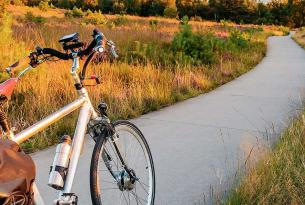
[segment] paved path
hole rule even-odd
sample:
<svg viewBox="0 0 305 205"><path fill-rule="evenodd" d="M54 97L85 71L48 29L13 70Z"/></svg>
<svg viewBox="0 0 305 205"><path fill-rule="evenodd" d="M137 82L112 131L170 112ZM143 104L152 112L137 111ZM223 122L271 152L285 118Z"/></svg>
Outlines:
<svg viewBox="0 0 305 205"><path fill-rule="evenodd" d="M245 159L251 152L250 159L253 160L263 152L262 144L271 139L286 126L290 117L296 114L301 105L304 94L305 82L305 52L289 37L272 37L269 39L267 56L255 69L235 80L209 93L177 104L159 111L150 113L134 120L146 136L151 147L155 163L157 184L156 205L177 205L200 204L210 196L212 192L217 192L227 185L227 181L231 179L238 167L242 165ZM82 156L73 189L80 197L80 205L91 204L89 190L89 163L93 146L93 142L89 141L86 144L86 150ZM54 148L33 155L38 167L38 185L42 190L43 197L49 201L56 196L51 188L47 188L48 170L53 158Z"/></svg>

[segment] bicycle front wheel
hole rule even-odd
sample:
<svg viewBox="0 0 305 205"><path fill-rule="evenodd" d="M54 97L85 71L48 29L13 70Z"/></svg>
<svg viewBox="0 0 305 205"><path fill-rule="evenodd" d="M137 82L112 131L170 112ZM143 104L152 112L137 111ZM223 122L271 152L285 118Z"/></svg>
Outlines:
<svg viewBox="0 0 305 205"><path fill-rule="evenodd" d="M133 124L127 121L118 121L114 123L115 134L113 137L105 138L101 138L97 140L93 153L91 161L90 176L90 181L91 197L94 205L116 205L120 204L133 205L153 205L155 196L155 175L153 161L149 146L140 130Z"/></svg>

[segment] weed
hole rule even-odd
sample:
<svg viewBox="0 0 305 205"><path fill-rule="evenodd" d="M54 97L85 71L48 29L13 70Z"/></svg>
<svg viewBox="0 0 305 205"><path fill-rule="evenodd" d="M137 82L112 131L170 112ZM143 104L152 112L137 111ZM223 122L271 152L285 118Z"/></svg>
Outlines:
<svg viewBox="0 0 305 205"><path fill-rule="evenodd" d="M73 7L72 11L71 12L71 16L77 18L82 18L84 15L84 13L81 8Z"/></svg>
<svg viewBox="0 0 305 205"><path fill-rule="evenodd" d="M41 24L46 23L47 19L39 15L40 16L36 16L31 12L30 11L25 14L25 19L27 22L31 22Z"/></svg>
<svg viewBox="0 0 305 205"><path fill-rule="evenodd" d="M92 13L94 12L89 11L88 13L87 11L87 15L84 18L85 23L88 24L98 25L102 25L107 23L107 21L103 14L100 11L96 12Z"/></svg>
<svg viewBox="0 0 305 205"><path fill-rule="evenodd" d="M176 18L178 16L178 12L176 7L169 7L165 8L163 13L164 15L164 17L171 18Z"/></svg>
<svg viewBox="0 0 305 205"><path fill-rule="evenodd" d="M230 31L229 40L232 43L233 47L238 48L244 48L248 46L248 42L245 37L243 33L240 30L234 29Z"/></svg>

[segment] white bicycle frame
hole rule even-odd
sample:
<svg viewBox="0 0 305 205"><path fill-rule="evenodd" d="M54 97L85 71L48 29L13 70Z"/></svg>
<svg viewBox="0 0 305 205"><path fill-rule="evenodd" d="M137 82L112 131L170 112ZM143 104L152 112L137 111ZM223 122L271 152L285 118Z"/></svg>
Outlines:
<svg viewBox="0 0 305 205"><path fill-rule="evenodd" d="M19 144L34 136L36 134L79 108L80 108L80 111L73 139L72 146L70 161L66 178L63 190L60 192L59 197L67 193L71 193L71 190L77 166L80 157L86 131L87 125L91 119L98 119L98 114L92 105L86 89L83 87L78 91L79 95L79 98L52 114L38 122L26 129L15 135L11 131L9 138ZM74 80L75 84L80 84L81 82L77 73L77 71L79 68L79 57L74 57L73 61L73 65L71 69L71 74ZM43 205L44 203L36 186L34 183L34 193L35 198L34 200L36 205Z"/></svg>

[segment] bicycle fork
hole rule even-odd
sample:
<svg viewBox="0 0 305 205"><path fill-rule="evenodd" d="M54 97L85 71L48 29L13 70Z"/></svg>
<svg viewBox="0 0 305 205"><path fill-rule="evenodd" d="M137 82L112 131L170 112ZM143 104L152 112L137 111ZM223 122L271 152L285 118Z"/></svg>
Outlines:
<svg viewBox="0 0 305 205"><path fill-rule="evenodd" d="M118 159L116 160L119 160L122 166L122 170L114 171L113 171L111 162L113 162L112 158L105 148L104 150L103 148L102 157L102 158L108 170L116 182L118 186L121 191L130 190L134 188L135 183L138 179L135 174L135 172L128 167L124 160L120 150L118 144L117 144L119 137L115 132L110 138L111 142L112 143L114 148L113 151L117 153Z"/></svg>

